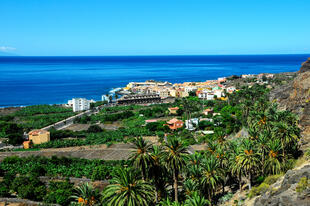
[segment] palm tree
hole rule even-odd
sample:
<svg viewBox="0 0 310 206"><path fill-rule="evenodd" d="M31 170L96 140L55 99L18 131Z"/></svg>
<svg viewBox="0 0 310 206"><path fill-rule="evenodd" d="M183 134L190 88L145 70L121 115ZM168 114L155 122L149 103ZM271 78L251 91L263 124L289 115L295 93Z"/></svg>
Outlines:
<svg viewBox="0 0 310 206"><path fill-rule="evenodd" d="M299 138L298 132L299 133L295 127L287 124L286 122L282 121L280 122L278 122L274 123L275 128L274 129L274 137L279 137L281 141L282 149L282 154L284 158L285 156L285 150L287 149L286 147L291 144L295 144Z"/></svg>
<svg viewBox="0 0 310 206"><path fill-rule="evenodd" d="M200 163L201 163L203 159L203 155L201 153L197 152L194 152L196 153L187 156L188 165L194 166L195 165L200 165Z"/></svg>
<svg viewBox="0 0 310 206"><path fill-rule="evenodd" d="M242 176L244 175L243 170L243 169L239 160L239 154L241 153L241 149L239 139L232 141L229 142L228 149L229 155L228 153L229 161L229 168L231 172L231 175L237 177L239 184L239 188L242 192Z"/></svg>
<svg viewBox="0 0 310 206"><path fill-rule="evenodd" d="M266 164L265 163L265 158L268 152L268 142L271 138L272 136L269 131L265 131L261 132L258 136L257 142L259 145L258 150L260 154L261 152L262 156L262 165ZM262 170L263 172L263 167Z"/></svg>
<svg viewBox="0 0 310 206"><path fill-rule="evenodd" d="M252 141L248 139L244 139L243 143L242 141L242 146L243 152L240 153L237 158L238 158L238 162L242 168L245 174L247 174L248 181L249 185L249 189L251 189L251 184L252 176L259 167L261 162L260 163L260 158L261 154L257 152L255 147L254 146Z"/></svg>
<svg viewBox="0 0 310 206"><path fill-rule="evenodd" d="M200 178L201 180L202 174L202 169L201 165L188 165L187 172L187 177L194 181L199 182Z"/></svg>
<svg viewBox="0 0 310 206"><path fill-rule="evenodd" d="M151 160L148 172L148 175L152 181L155 187L155 200L157 204L159 201L166 191L166 176L167 172L165 167L163 165L160 158L161 158L161 148L158 146L154 145L151 150L152 151L150 155L151 155Z"/></svg>
<svg viewBox="0 0 310 206"><path fill-rule="evenodd" d="M229 166L228 156L226 152L226 147L224 145L220 145L215 155L215 156L219 162L220 169L221 167L222 169L224 174L228 173L228 171L227 169ZM226 180L228 179L224 178L222 178L222 191L223 195L225 191ZM226 177L226 175L224 176Z"/></svg>
<svg viewBox="0 0 310 206"><path fill-rule="evenodd" d="M112 103L113 98L112 95L109 95L109 103Z"/></svg>
<svg viewBox="0 0 310 206"><path fill-rule="evenodd" d="M160 202L160 205L163 206L182 206L182 204L178 202L175 201L171 201L171 200L167 198L167 199Z"/></svg>
<svg viewBox="0 0 310 206"><path fill-rule="evenodd" d="M218 160L212 155L206 159L205 160L202 165L203 170L202 174L203 176L201 182L201 183L203 187L208 193L208 198L211 204L212 200L212 196L216 188L222 181L224 177L224 171L220 168L220 164Z"/></svg>
<svg viewBox="0 0 310 206"><path fill-rule="evenodd" d="M281 173L282 169L282 165L281 160L283 157L280 153L281 149L281 144L280 140L276 139L268 142L267 147L268 145L268 150L269 152L268 157L264 165L264 169L267 173L272 174L277 174Z"/></svg>
<svg viewBox="0 0 310 206"><path fill-rule="evenodd" d="M239 186L240 191L242 191L242 176L244 175L242 166L240 160L239 155L236 153L232 153L232 155L230 157L230 164L231 174L237 177L238 178Z"/></svg>
<svg viewBox="0 0 310 206"><path fill-rule="evenodd" d="M197 181L191 179L187 179L184 183L183 185L184 191L186 195L192 195L195 191L199 191L199 185Z"/></svg>
<svg viewBox="0 0 310 206"><path fill-rule="evenodd" d="M132 146L134 150L133 149L132 154L130 158L133 162L133 166L136 168L141 170L142 175L142 179L145 180L147 172L147 168L148 168L151 162L151 158L152 158L150 153L152 148L152 146L149 142L145 141L142 137L139 137L135 139Z"/></svg>
<svg viewBox="0 0 310 206"><path fill-rule="evenodd" d="M162 156L162 160L168 170L172 173L173 177L174 184L173 185L174 189L175 201L178 202L178 177L180 173L183 169L186 164L185 159L186 154L188 154L187 148L181 140L175 137L174 137L170 139L163 145L163 150L161 156Z"/></svg>
<svg viewBox="0 0 310 206"><path fill-rule="evenodd" d="M128 168L119 168L116 172L116 176L111 180L111 184L106 187L103 192L103 202L110 206L146 206L153 202L154 198L154 188L148 183L138 178L139 176L137 172Z"/></svg>
<svg viewBox="0 0 310 206"><path fill-rule="evenodd" d="M77 202L78 202L78 205L84 205L91 206L96 204L97 203L97 199L98 195L92 186L87 183L85 183L74 189L73 196L70 197L73 199Z"/></svg>
<svg viewBox="0 0 310 206"><path fill-rule="evenodd" d="M197 192L195 192L191 195L187 195L187 198L185 202L185 206L206 206L212 204L202 196L196 191Z"/></svg>

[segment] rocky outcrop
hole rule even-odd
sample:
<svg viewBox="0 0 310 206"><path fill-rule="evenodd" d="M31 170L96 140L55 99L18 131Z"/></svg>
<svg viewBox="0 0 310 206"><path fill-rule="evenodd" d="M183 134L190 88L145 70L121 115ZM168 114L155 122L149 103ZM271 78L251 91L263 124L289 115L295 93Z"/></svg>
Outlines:
<svg viewBox="0 0 310 206"><path fill-rule="evenodd" d="M302 191L296 191L296 188L301 179L305 177L310 179L310 164L306 164L301 168L293 170L289 170L285 175L283 179L280 180L270 187L268 192L257 198L254 203L254 206L280 206L278 205L285 206L310 206L310 187L306 188Z"/></svg>
<svg viewBox="0 0 310 206"><path fill-rule="evenodd" d="M302 67L300 69L299 73L307 72L310 71L310 56L307 61L303 63L302 62Z"/></svg>
<svg viewBox="0 0 310 206"><path fill-rule="evenodd" d="M271 100L277 101L279 108L285 110L289 110L295 113L299 116L300 121L300 125L302 129L303 143L302 141L303 147L301 148L305 148L309 147L310 139L310 57L306 62L304 62L299 70L295 79L287 85L276 88L271 92L270 96Z"/></svg>

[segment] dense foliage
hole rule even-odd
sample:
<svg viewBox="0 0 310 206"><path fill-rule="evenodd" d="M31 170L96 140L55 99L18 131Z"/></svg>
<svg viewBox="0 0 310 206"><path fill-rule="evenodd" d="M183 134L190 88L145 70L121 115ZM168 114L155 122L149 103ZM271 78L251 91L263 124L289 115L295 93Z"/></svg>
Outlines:
<svg viewBox="0 0 310 206"><path fill-rule="evenodd" d="M30 174L35 174L40 176L67 177L75 177L79 178L84 177L90 178L94 180L102 180L111 178L111 175L115 167L119 166L123 166L129 163L126 161L113 161L93 160L79 159L75 158L55 157L50 158L42 157L33 157L21 158L13 156L5 158L0 165L0 169L7 173L25 175Z"/></svg>

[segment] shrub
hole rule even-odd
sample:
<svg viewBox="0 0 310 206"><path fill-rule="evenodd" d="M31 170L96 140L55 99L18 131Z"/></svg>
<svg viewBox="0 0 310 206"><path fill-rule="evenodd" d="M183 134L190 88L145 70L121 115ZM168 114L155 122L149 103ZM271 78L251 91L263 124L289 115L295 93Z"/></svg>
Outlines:
<svg viewBox="0 0 310 206"><path fill-rule="evenodd" d="M92 133L96 133L104 131L103 130L100 126L96 125L91 125L87 130L87 132Z"/></svg>
<svg viewBox="0 0 310 206"><path fill-rule="evenodd" d="M310 148L308 148L305 153L305 157L308 159L310 159Z"/></svg>
<svg viewBox="0 0 310 206"><path fill-rule="evenodd" d="M93 181L96 180L102 180L106 179L107 175L109 175L109 170L107 170L107 167L102 165L98 166L94 169L94 170L92 174L91 178Z"/></svg>
<svg viewBox="0 0 310 206"><path fill-rule="evenodd" d="M274 184L279 178L283 176L283 174L280 174L276 175L272 175L265 178L264 183L268 184L269 185Z"/></svg>
<svg viewBox="0 0 310 206"><path fill-rule="evenodd" d="M0 182L0 197L9 197L10 196L9 189L8 184L7 186L4 182Z"/></svg>
<svg viewBox="0 0 310 206"><path fill-rule="evenodd" d="M306 177L302 177L298 183L296 187L296 191L297 193L301 193L309 187L310 187L310 179L309 179Z"/></svg>
<svg viewBox="0 0 310 206"><path fill-rule="evenodd" d="M17 192L18 196L22 198L39 201L43 200L43 199L46 194L46 188L44 184L36 177L32 176L29 177L25 176L18 176L20 177L16 177L12 183L11 188L13 191Z"/></svg>
<svg viewBox="0 0 310 206"><path fill-rule="evenodd" d="M269 185L263 182L263 183L256 187L253 187L249 193L248 196L250 199L254 197L262 194L268 190L269 189Z"/></svg>
<svg viewBox="0 0 310 206"><path fill-rule="evenodd" d="M228 193L226 194L219 199L219 202L222 203L229 201L233 196L233 194L232 193Z"/></svg>
<svg viewBox="0 0 310 206"><path fill-rule="evenodd" d="M73 188L73 184L68 181L70 180L65 180L67 181L55 182L51 182L50 181L47 195L44 198L44 202L49 203L54 203L62 205L69 205L70 201L70 197L72 194Z"/></svg>

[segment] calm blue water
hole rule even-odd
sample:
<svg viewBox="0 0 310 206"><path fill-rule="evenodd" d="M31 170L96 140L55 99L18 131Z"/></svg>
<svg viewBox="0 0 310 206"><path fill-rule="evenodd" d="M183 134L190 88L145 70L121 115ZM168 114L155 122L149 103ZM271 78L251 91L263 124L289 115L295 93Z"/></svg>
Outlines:
<svg viewBox="0 0 310 206"><path fill-rule="evenodd" d="M310 55L239 55L235 56L147 56L125 57L0 57L0 107L39 104L65 103L69 99L76 97L81 97L92 98L96 100L100 100L102 94L106 94L111 89L117 87L124 86L131 81L143 81L151 79L174 82L195 81L203 81L224 76L267 72L274 73L292 71L297 71L301 63L307 59Z"/></svg>

